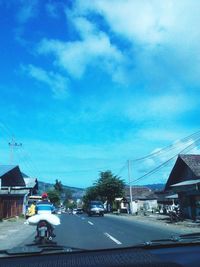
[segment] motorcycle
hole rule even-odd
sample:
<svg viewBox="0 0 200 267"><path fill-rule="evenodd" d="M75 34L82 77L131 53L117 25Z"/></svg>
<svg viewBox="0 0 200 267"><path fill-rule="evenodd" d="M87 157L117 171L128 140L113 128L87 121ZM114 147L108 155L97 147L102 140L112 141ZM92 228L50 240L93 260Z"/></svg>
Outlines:
<svg viewBox="0 0 200 267"><path fill-rule="evenodd" d="M184 221L184 216L181 210L179 208L175 210L169 212L170 221L173 223L174 222Z"/></svg>
<svg viewBox="0 0 200 267"><path fill-rule="evenodd" d="M42 244L52 243L53 237L55 237L54 233L53 235L52 226L48 222L44 220L40 220L37 225L37 234L35 238L35 242Z"/></svg>

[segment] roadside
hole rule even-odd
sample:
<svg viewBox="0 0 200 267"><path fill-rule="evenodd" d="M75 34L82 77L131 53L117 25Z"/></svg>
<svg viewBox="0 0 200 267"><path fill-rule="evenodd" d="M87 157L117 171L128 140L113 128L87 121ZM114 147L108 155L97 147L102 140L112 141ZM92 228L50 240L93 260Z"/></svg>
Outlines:
<svg viewBox="0 0 200 267"><path fill-rule="evenodd" d="M32 235L33 236L34 236L35 228L34 226L29 226L31 225L24 224L26 220L23 218L17 217L1 221L0 224L0 248L1 250L4 249L12 248L17 246L25 240Z"/></svg>
<svg viewBox="0 0 200 267"><path fill-rule="evenodd" d="M112 216L122 218L128 220L132 220L146 224L156 225L159 227L164 228L169 230L170 229L175 230L179 230L184 233L189 233L200 232L200 223L194 222L191 220L185 220L182 222L171 223L169 219L169 216L158 214L137 215L123 214L107 214L107 216Z"/></svg>

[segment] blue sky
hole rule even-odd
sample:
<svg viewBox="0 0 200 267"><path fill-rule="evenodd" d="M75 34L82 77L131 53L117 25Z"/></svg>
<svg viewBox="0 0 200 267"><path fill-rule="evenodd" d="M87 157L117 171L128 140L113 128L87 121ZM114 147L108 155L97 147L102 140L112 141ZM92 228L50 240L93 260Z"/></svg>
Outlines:
<svg viewBox="0 0 200 267"><path fill-rule="evenodd" d="M165 1L99 0L93 1L87 0L61 1L45 0L18 0L8 1L0 0L1 33L0 56L0 164L10 164L8 142L13 136L17 142L23 143L23 147L15 149L13 163L20 165L22 170L32 176L37 176L40 180L50 182L60 179L66 185L85 187L89 186L97 179L99 171L112 170L116 175L128 160L137 158L175 142L174 150L167 154L133 165L132 175L133 179L137 178L166 160L194 140L180 143L180 139L199 130L200 84L200 18L200 1L172 0ZM144 179L141 183L158 183L166 180L172 166ZM123 179L127 182L127 169L119 173ZM197 146L191 153L199 153Z"/></svg>

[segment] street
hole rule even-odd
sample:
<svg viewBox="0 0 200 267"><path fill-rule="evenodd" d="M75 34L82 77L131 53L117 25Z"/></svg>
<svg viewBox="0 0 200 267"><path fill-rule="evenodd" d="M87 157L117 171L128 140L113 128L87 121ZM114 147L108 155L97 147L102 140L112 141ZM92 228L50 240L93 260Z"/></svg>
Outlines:
<svg viewBox="0 0 200 267"><path fill-rule="evenodd" d="M89 217L85 214L75 215L62 214L60 217L61 221L61 225L57 226L55 230L56 236L55 241L60 245L64 245L70 247L86 249L93 249L112 248L122 246L122 247L134 245L140 243L154 239L168 238L176 234L181 234L181 230L177 230L167 229L163 227L150 223L150 224L127 219L125 219L122 217L114 216L107 214L103 217ZM24 245L33 242L34 235L27 237L21 245Z"/></svg>

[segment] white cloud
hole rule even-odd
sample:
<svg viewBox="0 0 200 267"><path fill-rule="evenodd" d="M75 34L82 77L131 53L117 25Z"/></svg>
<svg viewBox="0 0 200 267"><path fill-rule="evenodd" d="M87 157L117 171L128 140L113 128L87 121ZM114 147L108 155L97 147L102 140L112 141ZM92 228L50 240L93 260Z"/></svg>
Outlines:
<svg viewBox="0 0 200 267"><path fill-rule="evenodd" d="M90 22L86 19L82 17L75 17L70 14L70 17L73 19L73 23L76 29L79 33L81 39L73 42L64 42L56 40L49 40L45 39L40 43L38 51L41 54L46 54L53 53L56 59L55 64L61 68L66 70L73 78L81 78L85 72L88 67L96 67L102 71L109 73L114 81L121 82L125 82L126 78L125 72L122 67L123 63L126 60L120 50L114 45L111 42L108 35L104 32L100 31Z"/></svg>
<svg viewBox="0 0 200 267"><path fill-rule="evenodd" d="M170 79L176 81L180 79L193 81L199 80L200 58L199 54L200 31L198 26L200 23L199 9L200 11L200 1L182 0L184 1L169 0L165 1L155 0L150 1L146 0L141 1L139 0L134 1L130 0L99 0L95 1L85 0L77 0L74 10L75 15L86 16L92 13L100 14L106 21L111 31L120 37L122 37L129 41L133 48L132 54L130 54L130 60L135 61L135 69L133 74L131 71L130 75L135 75L138 79L138 74L145 78L149 75L147 68L150 72L150 80L152 84L152 78L158 78L157 72L163 76L162 82ZM164 74L161 73L164 68Z"/></svg>
<svg viewBox="0 0 200 267"><path fill-rule="evenodd" d="M41 68L33 66L34 65L28 65L26 66L22 66L21 68L23 72L24 72L34 79L47 85L51 90L55 98L66 98L68 95L68 79L64 77L57 73L51 72L53 71L48 72L45 70Z"/></svg>
<svg viewBox="0 0 200 267"><path fill-rule="evenodd" d="M152 45L160 44L166 42L177 43L178 39L185 40L185 36L181 35L188 32L187 41L195 39L193 37L198 37L197 28L191 28L192 24L198 26L200 19L199 15L200 2L196 1L182 0L184 1L169 0L165 1L155 0L150 1L146 0L141 1L139 0L134 1L130 0L99 0L95 1L85 0L78 0L76 3L76 13L84 15L93 12L100 14L104 17L113 31L128 38L131 41L138 41L145 44Z"/></svg>

